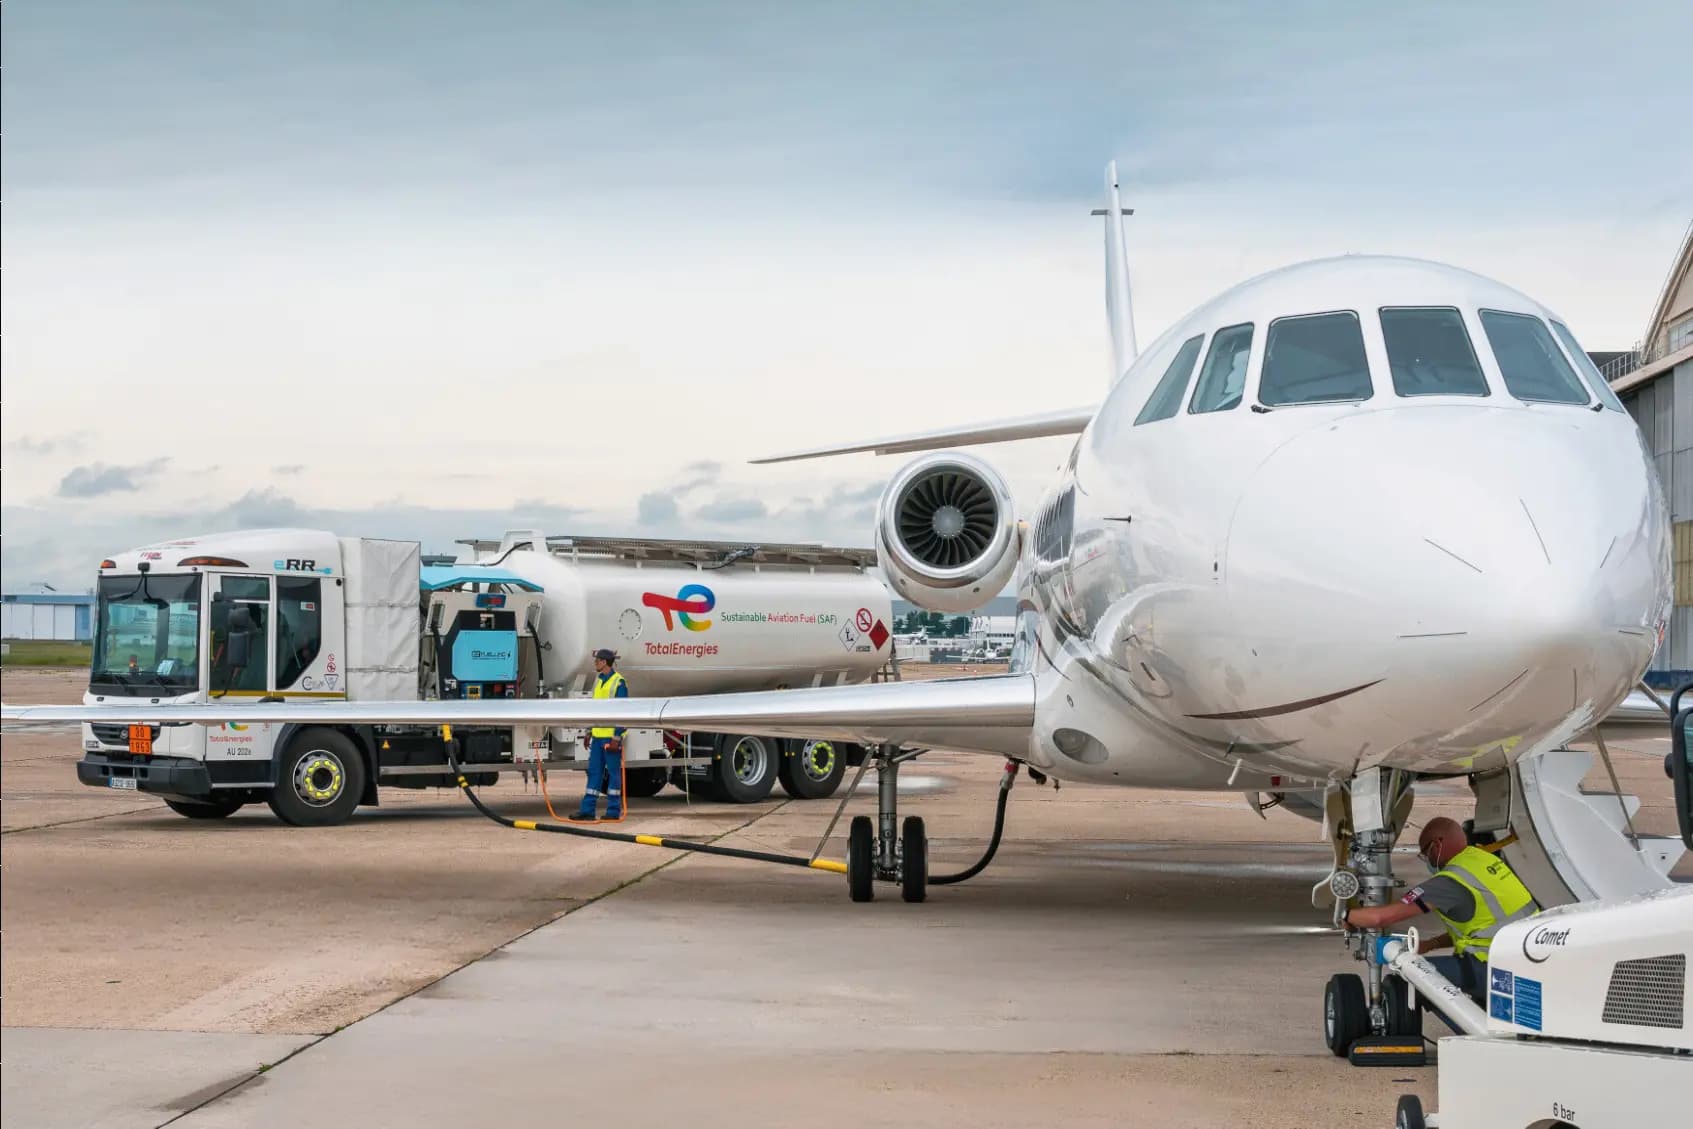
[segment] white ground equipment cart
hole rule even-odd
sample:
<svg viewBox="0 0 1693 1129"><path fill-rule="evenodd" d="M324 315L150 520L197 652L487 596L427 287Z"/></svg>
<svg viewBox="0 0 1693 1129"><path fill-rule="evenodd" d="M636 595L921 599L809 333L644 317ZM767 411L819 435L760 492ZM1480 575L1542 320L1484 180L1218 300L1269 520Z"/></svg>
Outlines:
<svg viewBox="0 0 1693 1129"><path fill-rule="evenodd" d="M1438 1111L1425 1113L1417 1097L1401 1097L1395 1129L1682 1129L1693 1124L1693 1012L1690 1008L1688 971L1693 959L1693 887L1679 886L1631 898L1560 906L1502 929L1491 945L1486 1013L1415 956L1414 938L1384 941L1381 959L1469 1033L1438 1042ZM1693 848L1693 743L1688 740L1693 708L1676 713L1668 768L1674 781L1680 836Z"/></svg>
<svg viewBox="0 0 1693 1129"><path fill-rule="evenodd" d="M890 594L872 571L874 551L822 546L554 537L523 530L490 542L467 542L455 562L424 565L417 542L341 537L317 530L265 529L170 540L120 554L101 562L92 674L84 704L110 707L119 719L125 705L322 699L351 701L563 697L592 693L592 651L611 647L635 697L857 683L893 676ZM452 786L440 733L428 726L84 724L79 780L93 787L152 792L188 818L221 819L248 803L266 801L286 823L338 824L359 805L378 803L378 787ZM778 780L794 798L828 797L864 751L855 747L752 735L631 730L626 739L628 791L650 797L671 782L714 799L749 803L766 797ZM474 783L487 783L503 772L529 772L537 759L572 768L587 760L580 731L535 726L457 726L461 763Z"/></svg>

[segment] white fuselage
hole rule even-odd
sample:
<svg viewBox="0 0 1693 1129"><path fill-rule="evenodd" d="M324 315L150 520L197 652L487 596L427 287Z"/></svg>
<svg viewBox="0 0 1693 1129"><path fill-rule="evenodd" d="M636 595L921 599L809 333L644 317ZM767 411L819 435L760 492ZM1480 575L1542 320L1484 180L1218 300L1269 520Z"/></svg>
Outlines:
<svg viewBox="0 0 1693 1129"><path fill-rule="evenodd" d="M1254 788L1350 776L1374 765L1443 774L1482 771L1575 737L1617 705L1642 675L1661 637L1669 603L1669 522L1661 491L1634 422L1580 370L1587 403L1528 401L1507 385L1481 310L1557 318L1521 294L1461 270L1409 260L1349 258L1291 267L1230 290L1171 329L1130 367L1077 444L1062 477L1028 525L1017 582L1024 613L1014 667L1036 673L1040 705L1030 754L1058 776L1109 783ZM1338 311L1358 316L1372 390L1343 402L1259 404L1267 328L1277 320ZM1457 311L1487 385L1485 394L1399 395L1392 366L1406 362L1402 340L1390 362L1379 311L1409 308ZM1217 329L1255 326L1238 405L1229 410L1191 411ZM1135 423L1184 341L1205 338L1179 409L1165 419Z"/></svg>

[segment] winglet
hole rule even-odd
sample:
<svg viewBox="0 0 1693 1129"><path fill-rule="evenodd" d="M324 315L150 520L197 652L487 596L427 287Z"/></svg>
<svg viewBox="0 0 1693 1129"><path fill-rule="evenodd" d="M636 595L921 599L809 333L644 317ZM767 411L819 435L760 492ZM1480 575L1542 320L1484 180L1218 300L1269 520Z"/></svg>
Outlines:
<svg viewBox="0 0 1693 1129"><path fill-rule="evenodd" d="M1114 385L1134 360L1138 352L1134 325L1125 233L1116 164L1113 160L1106 169L1107 206L1104 210L1105 224L1106 304L1112 346L1112 368L1110 384Z"/></svg>

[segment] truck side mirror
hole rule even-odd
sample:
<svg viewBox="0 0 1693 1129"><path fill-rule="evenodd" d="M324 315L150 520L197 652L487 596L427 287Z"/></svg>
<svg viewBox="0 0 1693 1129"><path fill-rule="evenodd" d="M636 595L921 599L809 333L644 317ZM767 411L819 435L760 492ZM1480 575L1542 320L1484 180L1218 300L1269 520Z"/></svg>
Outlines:
<svg viewBox="0 0 1693 1129"><path fill-rule="evenodd" d="M1679 834L1689 849L1693 849L1693 740L1689 739L1689 729L1693 727L1693 707L1681 711L1675 716L1672 732L1672 748L1668 764L1672 781Z"/></svg>

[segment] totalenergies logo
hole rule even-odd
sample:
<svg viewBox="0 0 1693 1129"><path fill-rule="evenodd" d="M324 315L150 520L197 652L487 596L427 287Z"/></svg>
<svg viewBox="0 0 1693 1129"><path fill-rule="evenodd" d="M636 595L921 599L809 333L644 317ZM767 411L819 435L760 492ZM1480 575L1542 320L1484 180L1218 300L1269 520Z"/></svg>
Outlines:
<svg viewBox="0 0 1693 1129"><path fill-rule="evenodd" d="M672 615L679 620L682 627L691 631L705 631L713 625L710 620L699 618L712 611L715 605L715 595L709 588L698 584L689 584L682 587L674 597L653 593L644 593L642 599L644 606L656 609L662 614L667 630L674 630Z"/></svg>
<svg viewBox="0 0 1693 1129"><path fill-rule="evenodd" d="M248 730L249 726L232 722L224 722L222 728L236 732L244 732Z"/></svg>

